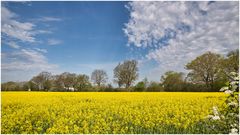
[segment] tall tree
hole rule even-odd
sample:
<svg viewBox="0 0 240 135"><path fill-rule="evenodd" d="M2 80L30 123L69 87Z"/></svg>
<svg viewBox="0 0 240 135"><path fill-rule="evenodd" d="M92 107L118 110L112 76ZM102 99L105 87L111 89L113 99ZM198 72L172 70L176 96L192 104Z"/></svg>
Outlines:
<svg viewBox="0 0 240 135"><path fill-rule="evenodd" d="M39 90L49 90L51 86L51 85L50 81L52 76L50 72L44 72L46 71L39 73L38 75L33 77L30 81L36 85L37 85Z"/></svg>
<svg viewBox="0 0 240 135"><path fill-rule="evenodd" d="M222 64L222 68L224 74L225 72L225 76L226 75L230 74L230 72L237 72L238 74L239 68L239 51L237 48L237 50L229 52L227 55L227 57L223 59Z"/></svg>
<svg viewBox="0 0 240 135"><path fill-rule="evenodd" d="M76 77L77 75L73 73L65 72L61 74L60 75L60 79L62 82L65 89L70 90L70 88L74 88L76 85L76 80L77 82Z"/></svg>
<svg viewBox="0 0 240 135"><path fill-rule="evenodd" d="M126 88L130 87L133 82L138 78L138 72L137 61L135 60L128 60L126 61L125 61L121 64L120 62L114 69L114 74L115 82L117 82L119 86L124 85L125 85L125 89Z"/></svg>
<svg viewBox="0 0 240 135"><path fill-rule="evenodd" d="M91 80L96 84L99 86L100 86L105 83L106 83L108 76L107 78L107 73L103 70L102 70L97 69L93 71L91 75Z"/></svg>
<svg viewBox="0 0 240 135"><path fill-rule="evenodd" d="M122 71L123 73L122 69L123 71L122 66L120 62L114 69L113 71L114 73L114 82L117 83L119 88L123 85L124 81L124 77Z"/></svg>
<svg viewBox="0 0 240 135"><path fill-rule="evenodd" d="M76 87L78 91L82 91L86 88L90 86L91 84L89 80L89 76L88 76L84 74L81 74L77 76L77 82Z"/></svg>
<svg viewBox="0 0 240 135"><path fill-rule="evenodd" d="M204 82L207 87L212 90L213 90L214 84L214 82L217 78L217 76L220 70L220 63L222 59L222 57L218 54L210 52L206 52L206 53L198 57L186 65L186 69L191 70L191 71L188 76L192 77L194 81L199 82Z"/></svg>
<svg viewBox="0 0 240 135"><path fill-rule="evenodd" d="M32 80L31 80L26 83L26 84L28 88L29 91L35 91L39 90L39 88L37 84L32 82Z"/></svg>
<svg viewBox="0 0 240 135"><path fill-rule="evenodd" d="M62 75L57 75L53 76L53 82L52 80L53 85L52 90L55 91L64 91L65 90L64 86L65 88L64 83L64 79Z"/></svg>
<svg viewBox="0 0 240 135"><path fill-rule="evenodd" d="M182 91L183 86L184 82L183 74L184 75L181 71L180 73L172 71L170 71L166 72L161 78L161 81L165 91Z"/></svg>

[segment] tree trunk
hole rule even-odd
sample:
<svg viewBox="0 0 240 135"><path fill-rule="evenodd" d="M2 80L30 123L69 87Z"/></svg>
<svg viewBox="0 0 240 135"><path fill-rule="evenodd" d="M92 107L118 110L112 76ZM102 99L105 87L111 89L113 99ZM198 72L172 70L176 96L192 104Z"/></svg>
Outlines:
<svg viewBox="0 0 240 135"><path fill-rule="evenodd" d="M128 89L129 93L130 92L128 88L131 86L129 85L131 84L127 83L125 88Z"/></svg>
<svg viewBox="0 0 240 135"><path fill-rule="evenodd" d="M213 87L214 89L214 80L212 78L211 82L210 87L211 85L211 91L214 91Z"/></svg>

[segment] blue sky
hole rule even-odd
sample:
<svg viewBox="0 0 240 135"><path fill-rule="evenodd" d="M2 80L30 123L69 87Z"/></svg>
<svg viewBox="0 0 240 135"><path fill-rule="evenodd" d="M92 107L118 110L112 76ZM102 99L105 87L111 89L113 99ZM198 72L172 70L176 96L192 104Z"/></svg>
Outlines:
<svg viewBox="0 0 240 135"><path fill-rule="evenodd" d="M124 8L124 3L108 2L32 2L30 7L29 5L16 3L7 5L11 11L17 13L22 19L27 20L32 20L43 17L53 17L61 20L60 21L44 22L39 21L38 23L36 20L37 29L49 30L53 32L50 34L39 34L36 38L44 43L39 43L37 46L48 50L47 56L51 62L56 63L60 63L64 61L64 64L73 64L82 63L86 64L89 63L93 63L112 62L119 61L126 58L128 52L128 48L126 46L127 39L122 30L123 26L128 20L128 12L126 8ZM48 45L44 41L48 40L50 39L56 39L62 42L55 46ZM3 47L4 52L5 47Z"/></svg>
<svg viewBox="0 0 240 135"><path fill-rule="evenodd" d="M1 55L2 64L1 66L2 82L9 81L25 81L42 71L48 71L54 74L58 74L66 71L90 75L94 69L103 69L107 71L109 78L108 82L112 82L113 69L118 63L128 59L135 59L139 61L140 76L139 81L145 77L153 81L159 81L162 74L168 70L172 70L182 72L188 72L184 69L184 65L195 57L207 51L219 53L224 55L229 51L238 48L239 41L238 37L239 33L238 28L239 19L238 6L238 2L169 2L165 3L161 2L2 2L1 11L2 18L1 19L2 26Z"/></svg>
<svg viewBox="0 0 240 135"><path fill-rule="evenodd" d="M3 67L2 74L2 81L6 81L13 80L18 81L27 80L37 73L43 70L50 71L57 74L65 71L79 73L84 73L90 75L94 69L102 68L108 72L110 80L111 81L113 68L120 62L127 59L133 59L140 56L131 52L132 48L127 46L128 39L123 30L124 24L128 22L129 18L129 11L125 6L128 2L37 2L25 3L3 2L1 6L10 12L16 14L16 17L12 18L22 23L32 23L34 26L32 31L43 31L45 32L34 35L35 40L34 42L28 41L24 41L20 38L13 38L3 32L2 49L2 53L8 55L24 49L33 53L37 52L37 55L43 55L46 59L47 63L42 64L53 64L57 66L53 68L44 67L37 69L31 68L27 71L23 70L17 72L15 68L11 72ZM2 56L3 66L6 60L6 64L10 63L9 56L6 57ZM15 48L8 44L13 41L20 48ZM20 73L22 78L20 78L15 75ZM18 58L15 58L19 61L22 61ZM10 72L14 75L8 75ZM27 75L24 73L28 72ZM42 50L42 52L37 50ZM20 56L12 56L16 57Z"/></svg>

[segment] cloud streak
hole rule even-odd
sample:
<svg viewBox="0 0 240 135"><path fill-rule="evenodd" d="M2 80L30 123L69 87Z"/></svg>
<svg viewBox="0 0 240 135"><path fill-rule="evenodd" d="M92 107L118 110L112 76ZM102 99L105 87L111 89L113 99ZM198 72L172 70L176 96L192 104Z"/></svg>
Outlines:
<svg viewBox="0 0 240 135"><path fill-rule="evenodd" d="M3 58L2 69L3 71L7 70L5 71L25 70L48 70L53 69L57 67L57 65L51 64L49 64L47 59L43 54L38 51L31 49L21 49L20 51L12 52L13 53L4 54Z"/></svg>
<svg viewBox="0 0 240 135"><path fill-rule="evenodd" d="M15 43L17 42L15 42L11 41L7 43L11 48L18 49L21 47Z"/></svg>
<svg viewBox="0 0 240 135"><path fill-rule="evenodd" d="M2 80L3 82L8 81L19 81L28 80L34 75L32 74L36 74L42 71L55 71L58 67L58 65L54 64L50 64L45 56L39 51L31 49L20 49L20 50L9 53L3 53L1 54L2 60L1 68L2 72Z"/></svg>
<svg viewBox="0 0 240 135"><path fill-rule="evenodd" d="M44 16L46 17L42 17L36 20L46 22L57 21L63 21L61 20L63 19L54 17Z"/></svg>
<svg viewBox="0 0 240 135"><path fill-rule="evenodd" d="M16 20L14 20L18 17L17 14L14 13L9 10L5 7L1 7L2 17L1 15L2 23L1 25L2 29L1 31L4 35L5 34L10 37L18 39L24 42L35 42L35 38L34 36L33 29L35 25L33 23L29 22L20 22Z"/></svg>
<svg viewBox="0 0 240 135"><path fill-rule="evenodd" d="M62 43L62 41L57 39L48 39L47 43L49 44L47 45L57 45Z"/></svg>
<svg viewBox="0 0 240 135"><path fill-rule="evenodd" d="M2 28L1 32L11 38L19 40L23 42L35 43L36 41L36 37L34 37L38 34L52 34L52 31L46 30L36 29L36 24L35 24L32 22L23 22L18 21L18 20L20 16L6 8L7 7L2 6L1 9L2 15L1 20L2 18L2 25L1 23ZM58 21L62 21L62 19L54 17L42 17L36 20L38 21L47 22ZM61 42L58 40L54 40L50 42L54 44Z"/></svg>

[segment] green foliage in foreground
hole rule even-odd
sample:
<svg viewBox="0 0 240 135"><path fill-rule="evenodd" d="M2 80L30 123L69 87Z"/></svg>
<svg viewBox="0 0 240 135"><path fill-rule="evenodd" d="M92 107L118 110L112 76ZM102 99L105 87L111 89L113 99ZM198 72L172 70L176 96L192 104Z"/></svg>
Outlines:
<svg viewBox="0 0 240 135"><path fill-rule="evenodd" d="M219 109L215 106L213 107L213 111L212 115L208 115L207 119L203 120L198 122L199 127L201 127L201 125L205 125L206 128L204 130L200 129L203 133L211 133L215 134L219 133L226 134L239 134L239 77L238 73L232 72L230 74L229 72L230 81L225 84L227 85L220 90L221 91L223 91L226 95L227 93L227 97L224 104L222 104L221 109Z"/></svg>

